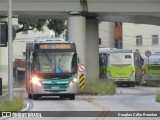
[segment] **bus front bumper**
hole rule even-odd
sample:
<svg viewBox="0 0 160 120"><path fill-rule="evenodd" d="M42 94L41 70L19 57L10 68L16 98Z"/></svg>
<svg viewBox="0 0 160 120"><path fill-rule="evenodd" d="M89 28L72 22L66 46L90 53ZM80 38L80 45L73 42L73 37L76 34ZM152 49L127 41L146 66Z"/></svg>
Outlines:
<svg viewBox="0 0 160 120"><path fill-rule="evenodd" d="M125 78L116 78L108 77L108 79L116 82L121 81L127 81L125 82L130 81L135 81L135 77Z"/></svg>

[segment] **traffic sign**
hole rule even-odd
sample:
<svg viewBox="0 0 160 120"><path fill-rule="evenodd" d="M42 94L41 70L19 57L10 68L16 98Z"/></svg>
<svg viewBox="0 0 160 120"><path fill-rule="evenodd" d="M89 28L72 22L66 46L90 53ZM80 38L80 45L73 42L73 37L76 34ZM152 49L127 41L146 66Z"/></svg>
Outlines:
<svg viewBox="0 0 160 120"><path fill-rule="evenodd" d="M79 86L82 90L85 86L85 81L84 74L80 74L79 80L80 80L79 82Z"/></svg>
<svg viewBox="0 0 160 120"><path fill-rule="evenodd" d="M80 72L84 72L86 70L86 66L83 64L79 64L78 69Z"/></svg>
<svg viewBox="0 0 160 120"><path fill-rule="evenodd" d="M145 56L150 57L151 55L151 51L147 50L146 52L145 50Z"/></svg>

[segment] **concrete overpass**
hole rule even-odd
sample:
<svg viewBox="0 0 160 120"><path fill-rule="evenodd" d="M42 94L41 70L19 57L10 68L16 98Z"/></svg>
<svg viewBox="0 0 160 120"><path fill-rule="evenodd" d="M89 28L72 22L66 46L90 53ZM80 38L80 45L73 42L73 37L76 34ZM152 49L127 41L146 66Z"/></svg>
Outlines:
<svg viewBox="0 0 160 120"><path fill-rule="evenodd" d="M113 21L134 22L139 23L154 24L159 25L160 23L159 19L160 15L160 1L158 0L13 0L13 14L22 17L30 16L46 18L60 18L67 19L68 17L70 12L81 12L86 15L89 16L96 16L99 20L108 21ZM7 9L8 5L7 4L7 0L1 0L0 3L0 15L6 16L7 14Z"/></svg>
<svg viewBox="0 0 160 120"><path fill-rule="evenodd" d="M87 79L97 79L99 75L98 45L98 22L101 21L125 22L139 23L148 24L160 25L160 0L13 0L13 15L20 17L32 17L45 18L49 18L68 19L69 40L73 41L77 44L78 52L82 63L87 65L87 69L85 74ZM7 0L0 0L0 16L7 16L8 5Z"/></svg>

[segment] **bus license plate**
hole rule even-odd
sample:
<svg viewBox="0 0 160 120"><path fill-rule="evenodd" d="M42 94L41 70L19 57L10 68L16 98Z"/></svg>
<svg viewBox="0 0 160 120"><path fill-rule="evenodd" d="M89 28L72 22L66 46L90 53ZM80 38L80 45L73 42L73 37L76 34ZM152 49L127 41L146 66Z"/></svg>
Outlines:
<svg viewBox="0 0 160 120"><path fill-rule="evenodd" d="M52 86L52 90L58 90L60 88L56 86L54 86L53 88Z"/></svg>

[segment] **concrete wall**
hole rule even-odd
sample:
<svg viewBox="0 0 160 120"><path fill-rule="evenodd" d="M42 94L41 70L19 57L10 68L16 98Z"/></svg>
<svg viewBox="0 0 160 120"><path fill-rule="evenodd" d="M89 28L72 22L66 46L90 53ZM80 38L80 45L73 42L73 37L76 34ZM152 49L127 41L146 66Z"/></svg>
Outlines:
<svg viewBox="0 0 160 120"><path fill-rule="evenodd" d="M157 34L160 39L160 26L151 25L141 24L125 23L123 23L123 48L127 48L135 50L135 49L139 49L139 50L143 57L144 55L145 57L145 52L146 50L150 50L153 54L153 52L157 52L160 51L160 40L159 40L159 44L157 45L152 45L152 35L153 35ZM142 42L143 40L142 46L137 46L136 43L136 35L142 35L143 39Z"/></svg>
<svg viewBox="0 0 160 120"><path fill-rule="evenodd" d="M114 47L114 23L112 22L100 22L99 25L99 38L101 38L101 45L98 46L100 47Z"/></svg>

